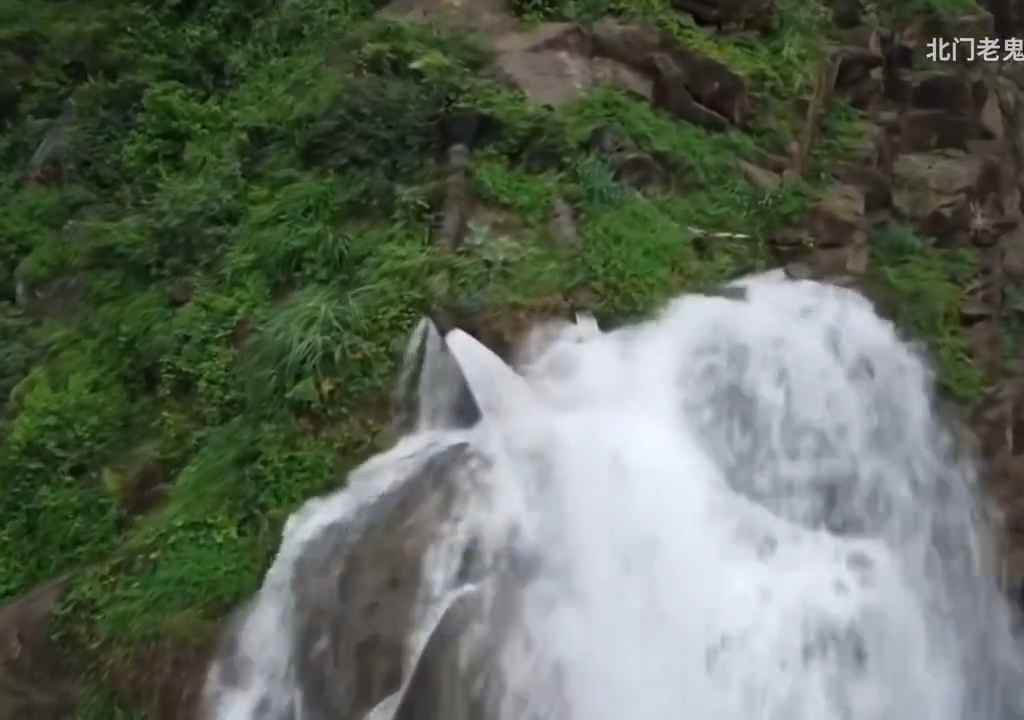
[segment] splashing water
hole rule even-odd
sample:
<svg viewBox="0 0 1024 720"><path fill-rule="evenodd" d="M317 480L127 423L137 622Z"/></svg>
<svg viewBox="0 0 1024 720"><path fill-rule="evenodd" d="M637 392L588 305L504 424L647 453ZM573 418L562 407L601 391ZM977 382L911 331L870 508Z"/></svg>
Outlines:
<svg viewBox="0 0 1024 720"><path fill-rule="evenodd" d="M590 324L539 330L517 374L461 331L442 339L426 321L416 332L403 381L418 404L406 438L352 473L344 491L310 502L289 520L280 552L258 596L227 633L224 647L210 671L204 700L206 717L228 720L319 720L323 719L436 720L666 720L991 720L1022 717L1020 651L1012 637L1010 611L996 588L971 462L933 411L929 370L860 295L840 288L763 276L744 281L745 299L683 296L651 322L603 334ZM367 571L406 573L403 592Z"/></svg>

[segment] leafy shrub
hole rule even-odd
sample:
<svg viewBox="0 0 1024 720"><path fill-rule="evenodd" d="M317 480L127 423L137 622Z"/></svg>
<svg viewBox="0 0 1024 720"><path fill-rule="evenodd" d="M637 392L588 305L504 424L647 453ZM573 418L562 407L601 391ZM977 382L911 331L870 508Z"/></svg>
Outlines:
<svg viewBox="0 0 1024 720"><path fill-rule="evenodd" d="M123 392L105 376L80 371L58 379L38 370L23 381L23 396L17 399L18 411L0 442L0 516L4 517L4 528L0 535L0 597L98 558L111 549L116 533L116 505L98 481L98 464L119 440L130 414Z"/></svg>

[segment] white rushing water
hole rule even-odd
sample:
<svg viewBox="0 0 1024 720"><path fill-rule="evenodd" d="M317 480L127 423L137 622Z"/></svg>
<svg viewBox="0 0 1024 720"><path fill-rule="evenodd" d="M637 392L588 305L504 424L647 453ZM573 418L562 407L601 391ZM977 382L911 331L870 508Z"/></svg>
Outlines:
<svg viewBox="0 0 1024 720"><path fill-rule="evenodd" d="M459 584L453 580L471 537L492 560L510 548L534 561L532 576L490 586L489 602L514 594L516 609L504 633L490 632L493 664L503 689L489 703L486 719L645 720L1009 720L1021 713L1021 666L1007 605L997 591L971 463L934 412L929 369L859 295L842 289L766 276L746 281L747 300L687 295L648 323L603 333L585 324L540 333L517 374L467 336L455 331L446 339L483 417L473 427L445 429L437 414L453 401L437 388L447 375L425 361L420 393L422 428L351 475L346 490L307 505L289 521L279 555L250 611L241 620L233 653L248 663L245 679L228 682L223 660L211 669L207 692L208 714L226 720L307 720L331 717L305 686L292 592L298 560L325 526L353 519L441 450L467 443L473 454L470 490L423 553L415 621L404 649L403 688L431 631ZM393 717L401 692L375 700L374 720ZM468 673L458 686L467 695L482 693ZM478 717L449 711L436 718Z"/></svg>

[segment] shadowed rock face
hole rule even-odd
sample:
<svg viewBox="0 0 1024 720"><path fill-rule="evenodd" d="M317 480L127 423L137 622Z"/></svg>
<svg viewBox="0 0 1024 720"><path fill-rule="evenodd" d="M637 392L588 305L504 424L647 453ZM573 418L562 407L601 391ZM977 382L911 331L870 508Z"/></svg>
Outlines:
<svg viewBox="0 0 1024 720"><path fill-rule="evenodd" d="M747 28L768 31L774 27L776 9L774 0L673 0L673 6L692 15L699 22L716 25L721 28L732 27Z"/></svg>
<svg viewBox="0 0 1024 720"><path fill-rule="evenodd" d="M66 581L58 580L39 587L20 598L0 607L0 720L56 720L67 717L77 701L78 689L63 665L59 649L48 638L48 625L55 606L66 585Z"/></svg>
<svg viewBox="0 0 1024 720"><path fill-rule="evenodd" d="M511 715L530 720L541 720L567 717L567 700L561 686L561 673L558 664L532 668L543 680L536 683L539 693L554 703L538 709L530 707L530 698L510 686L501 672L503 655L508 649L543 642L543 638L531 637L523 620L524 593L538 580L541 567L535 560L510 547L489 568L478 567L474 582L467 582L445 609L432 631L400 695L395 697L393 720L483 720Z"/></svg>
<svg viewBox="0 0 1024 720"><path fill-rule="evenodd" d="M471 697L461 689L466 685L463 663L460 655L467 629L484 620L485 609L480 591L471 591L457 597L444 613L433 631L413 672L406 691L400 698L395 711L395 720L429 720L440 716L439 712L447 710L449 720L463 720L482 716L481 701Z"/></svg>
<svg viewBox="0 0 1024 720"><path fill-rule="evenodd" d="M354 525L336 522L308 545L296 568L293 588L298 606L302 609L297 656L299 678L311 705L324 718L360 716L401 686L404 646L413 629L416 595L420 585L421 553L437 533L453 506L458 467L468 449L462 445L446 449L429 458L420 472L401 487L381 498Z"/></svg>

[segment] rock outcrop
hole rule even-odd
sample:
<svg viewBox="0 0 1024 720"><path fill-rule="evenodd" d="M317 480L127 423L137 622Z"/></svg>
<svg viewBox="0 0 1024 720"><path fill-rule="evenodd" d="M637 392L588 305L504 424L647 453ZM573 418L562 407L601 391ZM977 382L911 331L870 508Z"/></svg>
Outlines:
<svg viewBox="0 0 1024 720"><path fill-rule="evenodd" d="M573 23L546 23L532 29L522 29L500 3L454 5L441 2L415 3L400 1L386 7L385 16L426 23L441 23L448 27L463 27L479 32L488 40L495 55L495 72L537 104L557 107L572 102L594 87L609 86L644 97L681 119L715 130L744 125L751 113L746 81L725 65L682 46L667 35L651 27L604 20L588 27ZM723 3L714 11L729 21L744 19L763 21L763 0Z"/></svg>

